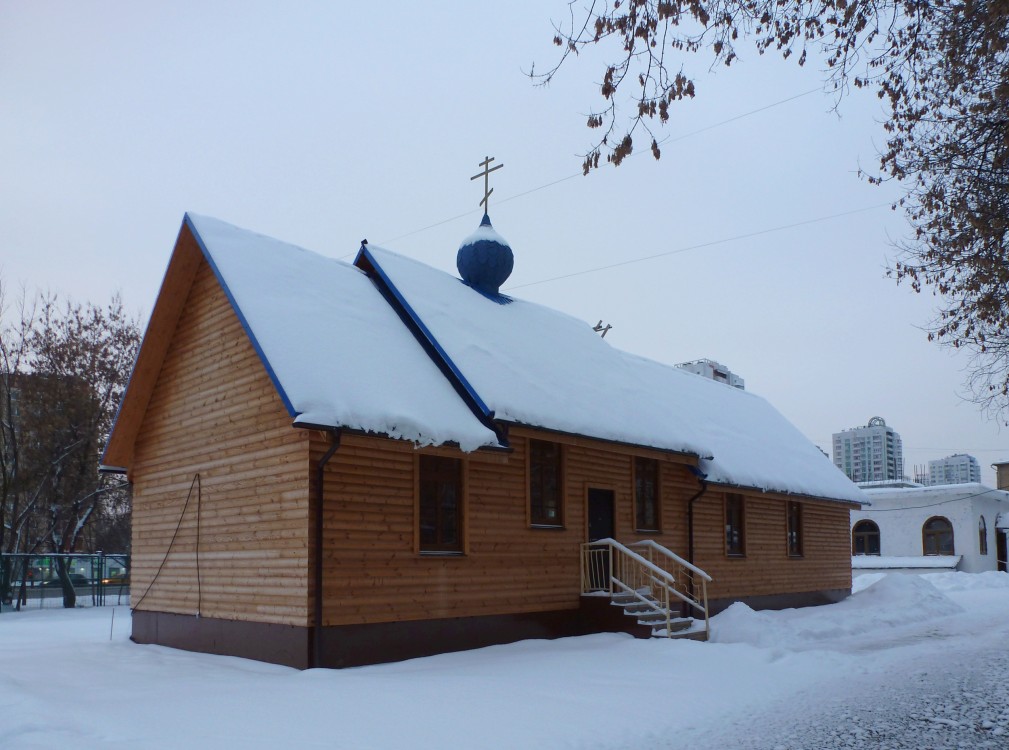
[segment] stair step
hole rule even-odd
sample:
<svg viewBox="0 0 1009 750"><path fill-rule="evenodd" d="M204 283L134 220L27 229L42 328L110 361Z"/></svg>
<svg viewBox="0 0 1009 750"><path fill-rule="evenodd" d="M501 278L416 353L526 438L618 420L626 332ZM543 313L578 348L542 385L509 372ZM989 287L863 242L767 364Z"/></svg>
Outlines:
<svg viewBox="0 0 1009 750"><path fill-rule="evenodd" d="M640 597L624 594L616 594L611 597L611 603L615 605L625 607L638 605L645 606ZM658 603L655 599L649 595L641 595L647 602Z"/></svg>
<svg viewBox="0 0 1009 750"><path fill-rule="evenodd" d="M639 623L647 624L654 623L661 623L665 625L667 616L665 612L652 610L637 612L629 612L625 610L625 613L632 617L636 617Z"/></svg>
<svg viewBox="0 0 1009 750"><path fill-rule="evenodd" d="M668 631L670 634L674 634L689 630L694 625L695 621L691 618L674 618L670 620ZM653 635L658 635L665 638L666 632L666 626L665 622L651 622L641 623L653 625Z"/></svg>
<svg viewBox="0 0 1009 750"><path fill-rule="evenodd" d="M629 615L641 613L647 613L661 611L661 606L656 603L651 606L647 604L639 602L634 602L634 603L623 605L624 612Z"/></svg>
<svg viewBox="0 0 1009 750"><path fill-rule="evenodd" d="M661 638L669 640L692 640L702 642L708 641L707 634L704 629L688 629L680 632L674 632L667 635L665 631L657 632L653 632L653 638Z"/></svg>

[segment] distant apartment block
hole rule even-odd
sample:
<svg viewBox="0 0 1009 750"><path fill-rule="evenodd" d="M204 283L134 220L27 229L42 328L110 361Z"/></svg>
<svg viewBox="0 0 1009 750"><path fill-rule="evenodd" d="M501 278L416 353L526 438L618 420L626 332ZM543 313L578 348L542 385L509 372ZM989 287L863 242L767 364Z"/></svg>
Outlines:
<svg viewBox="0 0 1009 750"><path fill-rule="evenodd" d="M981 479L981 472L979 464L975 457L965 454L956 454L940 459L932 460L928 462L929 485L937 485L971 483L979 483Z"/></svg>
<svg viewBox="0 0 1009 750"><path fill-rule="evenodd" d="M745 390L744 379L733 373L725 366L708 359L700 359L694 361L677 364L676 367L698 375L724 383L741 390Z"/></svg>
<svg viewBox="0 0 1009 750"><path fill-rule="evenodd" d="M903 454L901 436L884 422L881 417L872 417L866 426L847 429L833 435L833 463L855 483L874 482L886 482L903 480Z"/></svg>

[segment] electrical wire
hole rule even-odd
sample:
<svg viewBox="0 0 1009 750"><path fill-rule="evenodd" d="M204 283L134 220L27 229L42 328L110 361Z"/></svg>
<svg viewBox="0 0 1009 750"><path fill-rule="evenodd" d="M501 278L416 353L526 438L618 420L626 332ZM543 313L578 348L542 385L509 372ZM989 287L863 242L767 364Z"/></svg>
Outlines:
<svg viewBox="0 0 1009 750"><path fill-rule="evenodd" d="M822 90L818 87L800 93L740 114L693 131L674 136L669 136L658 142L660 146L670 143L674 143L737 121L799 99ZM468 211L392 238L375 243L381 246L391 244L398 241L460 219L480 213L483 209L473 209ZM498 205L518 199L584 175L584 172L580 171L547 183L495 201ZM651 153L647 151L637 151L630 154L628 159L643 153ZM346 254L343 258L350 257Z"/></svg>
<svg viewBox="0 0 1009 750"><path fill-rule="evenodd" d="M823 216L719 239L687 246L646 256L643 256L605 265L511 286L502 291L508 291L597 272L699 249L755 237L865 212L885 207L891 208L892 202L887 202L865 207Z"/></svg>
<svg viewBox="0 0 1009 750"><path fill-rule="evenodd" d="M197 525L196 558L198 589L198 598L197 617L201 608L201 593L199 589L200 581L199 558L199 532L201 497L202 491L200 474L196 473L190 487L178 522L167 550L154 576L135 606L131 607L131 612L137 611L159 577L167 561L180 530L193 493L194 486L197 490Z"/></svg>

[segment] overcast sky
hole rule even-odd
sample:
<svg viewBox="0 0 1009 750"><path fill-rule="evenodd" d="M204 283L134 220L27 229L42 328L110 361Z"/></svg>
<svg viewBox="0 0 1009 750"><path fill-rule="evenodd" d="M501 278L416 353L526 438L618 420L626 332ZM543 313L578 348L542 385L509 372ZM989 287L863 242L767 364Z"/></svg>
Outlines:
<svg viewBox="0 0 1009 750"><path fill-rule="evenodd" d="M458 243L479 223L482 184L468 180L486 154L506 166L492 177L491 215L496 229L511 243L517 262L504 291L613 327L606 339L614 345L670 364L708 356L728 366L829 453L832 432L882 417L903 436L906 470L957 451L977 456L986 482L993 485L992 461L1009 459L1008 435L961 398L965 359L929 343L923 330L934 315L934 300L885 278L893 241L907 233L904 218L885 207L900 188L870 186L856 174L860 166L872 170L884 139L879 102L867 92L852 93L835 113L816 64L804 68L742 48L739 65L711 70L704 54L683 59L697 83L697 99L675 104L659 163L643 152L621 165L580 177L580 155L592 144L584 116L599 103L600 56L585 54L546 88L534 87L523 72L555 61L551 20L565 17L566 0L511 0L507 3L387 2L371 5L319 2L0 1L0 272L9 289L20 284L102 304L115 292L146 322L185 211L202 213L336 257L351 258L363 238L453 273Z"/></svg>

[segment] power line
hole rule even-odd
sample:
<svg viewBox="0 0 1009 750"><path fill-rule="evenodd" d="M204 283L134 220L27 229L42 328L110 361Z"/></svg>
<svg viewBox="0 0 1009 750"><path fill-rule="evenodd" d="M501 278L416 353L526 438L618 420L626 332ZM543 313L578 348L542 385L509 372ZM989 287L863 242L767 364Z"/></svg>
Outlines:
<svg viewBox="0 0 1009 750"><path fill-rule="evenodd" d="M560 275L509 287L502 291L507 291L574 277L655 259L685 252L755 237L865 212L891 206L892 202L887 202L865 207L786 224L683 247L646 256L639 257L601 266Z"/></svg>
<svg viewBox="0 0 1009 750"><path fill-rule="evenodd" d="M814 88L803 92L695 130L675 136L670 136L659 142L660 146L669 143L674 143L768 110L820 91L820 88ZM480 212L479 210L473 209L384 241L375 244L382 245L387 245L423 232ZM497 204L502 204L554 186L584 175L581 171L501 199ZM630 158L648 151L638 151L631 153Z"/></svg>

